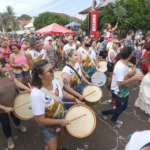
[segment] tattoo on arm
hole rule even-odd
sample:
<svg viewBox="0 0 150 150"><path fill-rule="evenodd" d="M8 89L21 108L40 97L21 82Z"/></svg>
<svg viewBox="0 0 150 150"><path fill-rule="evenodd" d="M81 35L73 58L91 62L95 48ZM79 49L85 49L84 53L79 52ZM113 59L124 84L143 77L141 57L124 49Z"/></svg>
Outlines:
<svg viewBox="0 0 150 150"><path fill-rule="evenodd" d="M65 77L63 81L64 85L68 85L68 81Z"/></svg>

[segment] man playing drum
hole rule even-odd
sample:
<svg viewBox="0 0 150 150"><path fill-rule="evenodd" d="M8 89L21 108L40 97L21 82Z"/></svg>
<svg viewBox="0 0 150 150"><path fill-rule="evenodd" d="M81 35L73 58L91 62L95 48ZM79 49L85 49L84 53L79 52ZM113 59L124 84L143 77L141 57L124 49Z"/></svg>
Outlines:
<svg viewBox="0 0 150 150"><path fill-rule="evenodd" d="M88 36L84 36L86 37L82 37L81 42L82 46L79 48L77 52L78 56L78 61L81 66L81 69L83 74L88 81L91 82L91 78L90 78L94 72L96 68L97 65L98 69L100 67L98 61L98 59L97 59L95 51L94 51L90 48L91 46ZM83 80L82 82L82 86L85 87L87 85Z"/></svg>

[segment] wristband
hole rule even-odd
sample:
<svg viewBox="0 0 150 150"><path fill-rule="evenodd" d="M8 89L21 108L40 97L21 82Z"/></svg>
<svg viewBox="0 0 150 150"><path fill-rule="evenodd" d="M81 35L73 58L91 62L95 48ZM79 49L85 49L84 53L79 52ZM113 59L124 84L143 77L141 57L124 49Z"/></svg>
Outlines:
<svg viewBox="0 0 150 150"><path fill-rule="evenodd" d="M73 100L74 102L76 99L76 97L74 97Z"/></svg>

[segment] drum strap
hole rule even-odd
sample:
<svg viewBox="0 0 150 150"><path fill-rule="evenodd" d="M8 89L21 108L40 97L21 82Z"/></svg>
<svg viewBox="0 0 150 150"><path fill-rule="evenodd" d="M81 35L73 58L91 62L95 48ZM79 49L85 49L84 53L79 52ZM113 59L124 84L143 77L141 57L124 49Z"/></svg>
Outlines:
<svg viewBox="0 0 150 150"><path fill-rule="evenodd" d="M78 76L81 82L81 78L77 71L71 66L69 64L65 65L71 68L71 69L75 71L75 72Z"/></svg>
<svg viewBox="0 0 150 150"><path fill-rule="evenodd" d="M81 81L81 78L77 71L71 66L69 64L65 65L71 68L71 69L75 71L75 72L78 76L80 80ZM77 98L78 98L78 97L72 94L64 88L66 87L64 86L63 85L63 89L68 93L72 95ZM81 83L82 83L83 82L81 82Z"/></svg>
<svg viewBox="0 0 150 150"><path fill-rule="evenodd" d="M55 95L46 89L47 88L42 87L40 90L54 99L58 102L62 103L62 98L60 98Z"/></svg>

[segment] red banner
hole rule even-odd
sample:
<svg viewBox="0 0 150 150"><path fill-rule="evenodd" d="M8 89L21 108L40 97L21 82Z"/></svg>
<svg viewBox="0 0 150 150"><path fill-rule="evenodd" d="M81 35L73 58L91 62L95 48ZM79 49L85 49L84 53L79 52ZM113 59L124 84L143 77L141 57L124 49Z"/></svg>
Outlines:
<svg viewBox="0 0 150 150"><path fill-rule="evenodd" d="M91 11L91 35L95 35L97 33L97 29L98 17L98 12L96 11Z"/></svg>

